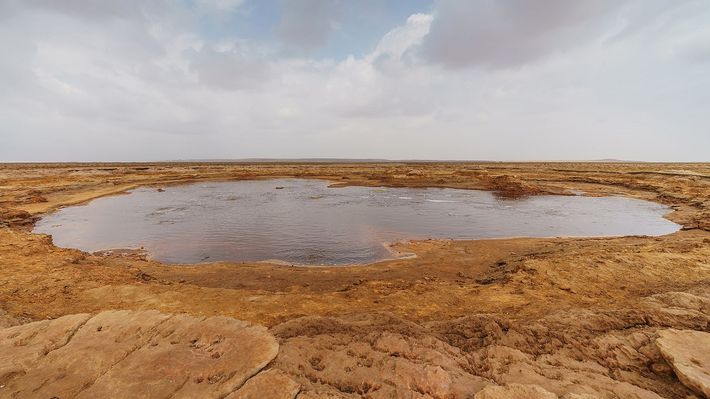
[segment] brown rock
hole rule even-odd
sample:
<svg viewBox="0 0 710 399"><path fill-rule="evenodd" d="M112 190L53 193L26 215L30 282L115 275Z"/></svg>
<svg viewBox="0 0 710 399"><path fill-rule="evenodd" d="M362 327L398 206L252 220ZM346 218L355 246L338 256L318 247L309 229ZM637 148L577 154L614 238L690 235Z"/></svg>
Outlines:
<svg viewBox="0 0 710 399"><path fill-rule="evenodd" d="M319 390L317 391L303 391L298 394L298 399L342 399L351 397L344 394L336 392Z"/></svg>
<svg viewBox="0 0 710 399"><path fill-rule="evenodd" d="M250 379L239 389L226 397L226 399L294 399L300 390L300 385L287 376L279 370L272 369L267 371L260 373Z"/></svg>
<svg viewBox="0 0 710 399"><path fill-rule="evenodd" d="M4 385L9 380L17 376L21 376L38 363L42 359L52 352L65 346L78 329L91 317L87 314L77 314L53 320L48 320L7 328L0 330L0 384ZM0 395L6 394L8 388L3 388Z"/></svg>
<svg viewBox="0 0 710 399"><path fill-rule="evenodd" d="M2 390L1 395L28 398L70 397L85 398L110 397L161 397L194 398L224 397L243 385L245 381L256 374L277 355L278 345L274 338L263 328L225 317L200 318L184 315L168 315L155 311L107 311L92 317L86 314L66 316L55 320L36 322L0 330L0 365L0 380L6 385Z"/></svg>
<svg viewBox="0 0 710 399"><path fill-rule="evenodd" d="M26 202L31 203L39 203L48 202L48 200L44 197L40 195L30 195L26 200Z"/></svg>
<svg viewBox="0 0 710 399"><path fill-rule="evenodd" d="M659 338L655 341L661 353L673 369L678 378L684 385L707 398L710 398L710 333L697 331L668 329L659 332Z"/></svg>
<svg viewBox="0 0 710 399"><path fill-rule="evenodd" d="M324 397L336 397L340 394L366 396L375 398L398 397L411 397L416 392L426 397L441 398L462 398L469 397L491 382L483 378L473 375L462 366L466 364L466 357L461 351L431 336L425 336L421 327L386 314L360 315L346 319L334 318L308 317L290 321L271 329L281 340L281 351L274 365L292 375L310 389L330 387ZM319 381L315 388L312 381ZM371 328L373 324L380 327Z"/></svg>
<svg viewBox="0 0 710 399"><path fill-rule="evenodd" d="M13 209L3 208L0 207L0 227L4 226L15 227L22 227L31 226L39 218L36 216L34 216L28 212L21 210L17 209Z"/></svg>
<svg viewBox="0 0 710 399"><path fill-rule="evenodd" d="M4 328L11 327L17 325L22 323L15 317L9 314L4 310L0 308L0 328Z"/></svg>
<svg viewBox="0 0 710 399"><path fill-rule="evenodd" d="M546 390L539 386L535 385L517 384L513 383L504 386L490 385L477 393L473 398L478 399L558 399L557 395Z"/></svg>

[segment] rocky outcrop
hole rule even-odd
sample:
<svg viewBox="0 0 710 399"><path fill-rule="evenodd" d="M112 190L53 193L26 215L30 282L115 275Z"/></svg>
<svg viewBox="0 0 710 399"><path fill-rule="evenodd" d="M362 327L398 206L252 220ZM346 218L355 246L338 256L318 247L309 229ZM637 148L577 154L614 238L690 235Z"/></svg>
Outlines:
<svg viewBox="0 0 710 399"><path fill-rule="evenodd" d="M282 342L281 351L273 366L291 375L309 389L298 397L365 397L380 398L399 397L460 398L467 397L492 382L466 371L467 362L465 354L428 334L421 326L387 314L370 315L352 315L342 318L307 317L290 321L276 327L272 331Z"/></svg>
<svg viewBox="0 0 710 399"><path fill-rule="evenodd" d="M264 328L226 317L198 317L164 314L157 311L106 311L97 315L79 314L7 328L0 331L0 396L12 398L64 398L133 397L214 398L221 397L248 398L256 387L268 385L272 392L291 392L290 396L278 395L270 396L276 398L294 397L298 390L298 385L283 374L269 373L262 376L258 374L278 354L278 343Z"/></svg>
<svg viewBox="0 0 710 399"><path fill-rule="evenodd" d="M387 397L504 399L511 398L568 399L685 397L691 392L676 381L680 389L672 387L673 370L684 384L701 395L707 395L708 333L665 329L655 332L635 329L644 318L589 312L575 314L576 326L564 323L557 314L522 326L492 315L470 316L448 322L414 323L391 314L350 314L339 317L303 317L274 326L271 331L226 317L199 317L163 314L157 311L108 311L97 315L79 314L0 329L0 397L17 398L172 397L285 399ZM692 309L704 307L703 297L665 295L652 298ZM689 323L696 323L694 313L680 314ZM593 326L598 333L582 333L585 326ZM667 382L659 384L653 376Z"/></svg>
<svg viewBox="0 0 710 399"><path fill-rule="evenodd" d="M374 398L404 397L429 398L517 398L585 399L600 398L686 398L691 392L678 382L654 342L660 323L703 329L710 320L704 312L707 295L667 293L649 297L647 309L622 311L594 310L570 310L555 312L541 319L523 323L498 315L473 315L451 320L417 324L392 314L347 314L337 317L305 317L288 321L272 328L271 332L280 340L280 353L272 366L287 373L303 386L299 398L321 397L350 398L364 396Z"/></svg>
<svg viewBox="0 0 710 399"><path fill-rule="evenodd" d="M12 209L0 207L0 227L31 227L39 218L25 211L17 209Z"/></svg>
<svg viewBox="0 0 710 399"><path fill-rule="evenodd" d="M258 374L249 380L238 390L226 397L226 399L294 399L300 390L300 385L280 371L272 369Z"/></svg>
<svg viewBox="0 0 710 399"><path fill-rule="evenodd" d="M678 378L684 385L707 398L710 398L710 333L698 331L668 329L659 332L659 338L655 341L662 355L671 366Z"/></svg>

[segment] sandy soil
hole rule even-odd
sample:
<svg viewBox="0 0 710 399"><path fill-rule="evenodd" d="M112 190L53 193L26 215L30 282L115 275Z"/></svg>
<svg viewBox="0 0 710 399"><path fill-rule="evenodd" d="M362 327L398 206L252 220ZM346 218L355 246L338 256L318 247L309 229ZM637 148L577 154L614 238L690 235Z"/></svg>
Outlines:
<svg viewBox="0 0 710 399"><path fill-rule="evenodd" d="M654 343L661 331L670 328L710 332L710 164L587 163L266 164L10 164L0 165L0 290L0 327L76 313L96 313L110 309L153 310L199 316L226 315L269 327L280 343L279 354L269 367L283 371L302 386L300 396L441 397L467 397L489 385L528 384L556 396L592 394L598 397L687 397L693 392L680 382ZM621 195L655 201L673 207L668 217L684 229L668 236L579 239L522 239L459 241L433 240L398 245L398 250L417 253L417 257L361 266L312 268L253 263L168 266L128 254L99 256L53 246L51 238L29 232L36 218L57 208L144 185L156 187L194 181L300 177L327 179L338 185L472 188L492 190L505 197L582 191L589 195ZM528 389L510 385L505 390Z"/></svg>

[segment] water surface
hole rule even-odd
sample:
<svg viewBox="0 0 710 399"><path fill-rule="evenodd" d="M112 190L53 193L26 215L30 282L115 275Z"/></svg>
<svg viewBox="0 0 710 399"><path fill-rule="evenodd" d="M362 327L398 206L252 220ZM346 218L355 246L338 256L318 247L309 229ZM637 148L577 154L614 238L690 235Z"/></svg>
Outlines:
<svg viewBox="0 0 710 399"><path fill-rule="evenodd" d="M53 235L56 246L79 248L90 252L107 249L144 247L155 258L166 263L192 263L210 261L251 261L277 259L300 264L333 264L366 263L386 258L390 254L382 243L413 239L438 238L468 239L508 237L659 235L675 232L679 226L663 218L670 208L655 203L618 197L540 196L512 200L500 199L489 192L476 190L360 187L328 188L328 183L320 180L281 179L269 180L200 183L167 187L161 192L153 188L140 188L123 195L99 198L85 205L64 208L39 220L34 231Z"/></svg>

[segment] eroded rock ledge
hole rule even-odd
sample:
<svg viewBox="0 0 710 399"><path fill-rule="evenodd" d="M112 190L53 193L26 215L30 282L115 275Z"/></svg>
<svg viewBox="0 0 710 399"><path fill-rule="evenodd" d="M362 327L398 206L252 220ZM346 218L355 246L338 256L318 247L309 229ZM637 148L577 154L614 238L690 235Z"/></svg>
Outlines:
<svg viewBox="0 0 710 399"><path fill-rule="evenodd" d="M0 398L107 398L111 397L264 399L355 398L465 398L488 399L525 398L556 399L689 397L689 392L671 381L676 378L700 395L707 395L707 348L709 334L701 331L668 329L669 325L704 330L709 324L706 294L671 293L649 297L644 311L560 311L524 326L497 315L478 314L458 319L418 324L389 313L350 314L339 317L310 316L291 320L269 329L226 317L199 317L167 314L156 311L106 311L96 315L77 314L0 329Z"/></svg>
<svg viewBox="0 0 710 399"><path fill-rule="evenodd" d="M668 329L660 333L656 343L661 353L671 366L681 382L699 394L710 399L710 333L698 331Z"/></svg>
<svg viewBox="0 0 710 399"><path fill-rule="evenodd" d="M107 311L96 315L80 314L65 316L54 320L40 321L0 330L0 398L106 398L115 397L170 398L222 398L226 397L241 398L263 385L293 398L298 392L298 385L283 375L257 374L274 359L278 352L278 343L264 328L226 317L201 318L184 315L169 315L154 311Z"/></svg>
<svg viewBox="0 0 710 399"><path fill-rule="evenodd" d="M558 399L621 398L690 398L692 393L677 382L676 375L686 385L701 395L706 394L702 380L709 370L702 349L707 346L705 329L710 325L708 292L686 293L673 292L648 297L643 308L631 310L558 310L540 319L523 323L493 314L476 314L458 319L417 324L390 313L356 313L333 317L305 317L280 324L270 330L280 341L280 353L271 366L287 373L303 387L299 398L327 397L332 398L465 398L488 399L524 398ZM669 326L689 329L682 332L673 331Z"/></svg>

